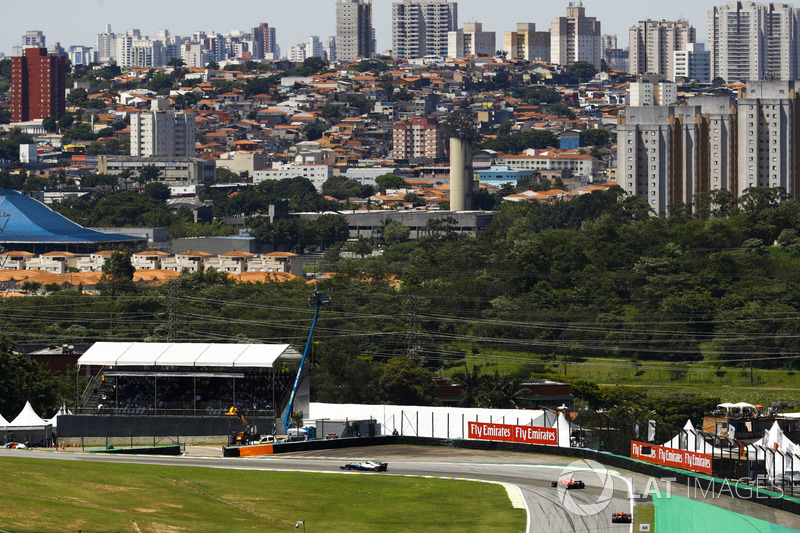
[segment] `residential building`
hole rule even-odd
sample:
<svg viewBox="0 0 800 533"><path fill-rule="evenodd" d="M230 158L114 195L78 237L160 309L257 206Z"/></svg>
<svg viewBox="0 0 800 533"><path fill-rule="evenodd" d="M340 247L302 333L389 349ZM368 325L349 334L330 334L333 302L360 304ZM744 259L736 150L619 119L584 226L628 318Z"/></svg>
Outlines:
<svg viewBox="0 0 800 533"><path fill-rule="evenodd" d="M156 166L160 172L158 180L172 187L195 185L201 184L206 181L215 181L215 163L192 157L174 157L160 156L146 157L124 156L104 156L97 156L98 173L118 175L127 170L132 172L134 176L145 166Z"/></svg>
<svg viewBox="0 0 800 533"><path fill-rule="evenodd" d="M601 67L602 47L601 23L594 17L586 17L582 2L570 2L568 7L566 16L557 18L551 23L551 62L558 65L569 66L579 61L583 61L593 64L598 71Z"/></svg>
<svg viewBox="0 0 800 533"><path fill-rule="evenodd" d="M629 73L635 75L646 74L658 74L664 76L671 81L675 80L673 55L675 51L684 50L687 44L696 42L696 29L685 20L671 21L665 21L645 20L630 28L629 63Z"/></svg>
<svg viewBox="0 0 800 533"><path fill-rule="evenodd" d="M738 197L751 187L782 187L795 199L800 193L797 172L800 156L796 131L800 97L797 92L799 81L749 81L738 98L727 96L691 98L686 106L630 107L620 114L617 129L617 180L627 193L645 199L657 214L667 213L670 206L680 202L691 205L694 194L725 188Z"/></svg>
<svg viewBox="0 0 800 533"><path fill-rule="evenodd" d="M28 31L20 38L21 45L12 47L12 56L20 56L24 55L24 50L27 48L47 48L45 35L41 31L35 30Z"/></svg>
<svg viewBox="0 0 800 533"><path fill-rule="evenodd" d="M287 59L292 62L297 63L303 63L307 56L307 47L306 43L300 43L295 46L291 46L287 55Z"/></svg>
<svg viewBox="0 0 800 533"><path fill-rule="evenodd" d="M622 72L627 72L629 68L629 49L608 49L604 51L604 55L608 68L612 70L616 70Z"/></svg>
<svg viewBox="0 0 800 533"><path fill-rule="evenodd" d="M788 193L796 198L800 195L798 170L800 166L800 138L798 134L800 106L800 81L748 81L745 91L741 92L738 104L738 139L739 143L738 158L739 177L737 186L733 191L738 195L750 187L784 187Z"/></svg>
<svg viewBox="0 0 800 533"><path fill-rule="evenodd" d="M457 3L444 0L404 0L392 3L392 34L393 50L396 57L411 59L420 59L428 56L445 58L448 54L448 32L457 31Z"/></svg>
<svg viewBox="0 0 800 533"><path fill-rule="evenodd" d="M430 117L416 116L407 121L396 123L393 127L393 141L392 158L396 160L400 159L425 158L439 158L444 157L444 147L441 132L441 126L437 119Z"/></svg>
<svg viewBox="0 0 800 533"><path fill-rule="evenodd" d="M337 30L335 39L337 60L350 61L362 58L368 58L374 56L374 35L372 23L372 0L337 0L336 9L336 26Z"/></svg>
<svg viewBox="0 0 800 533"><path fill-rule="evenodd" d="M189 114L158 110L158 101L154 101L152 110L148 112L130 113L130 155L136 157L166 156L171 157L195 157L195 114Z"/></svg>
<svg viewBox="0 0 800 533"><path fill-rule="evenodd" d="M641 81L629 83L630 106L662 106L671 105L677 103L677 84L670 82L655 82Z"/></svg>
<svg viewBox="0 0 800 533"><path fill-rule="evenodd" d="M28 48L46 48L46 38L42 31L35 30L33 31L27 31L22 37L22 45L23 49Z"/></svg>
<svg viewBox="0 0 800 533"><path fill-rule="evenodd" d="M254 47L252 54L253 59L261 60L270 58L277 59L277 49L276 30L274 27L270 27L268 23L262 23L258 26L253 28L252 32Z"/></svg>
<svg viewBox="0 0 800 533"><path fill-rule="evenodd" d="M112 33L110 25L106 25L104 32L97 35L97 41L96 48L98 59L101 63L109 63L113 60L116 53L116 34Z"/></svg>
<svg viewBox="0 0 800 533"><path fill-rule="evenodd" d="M551 35L549 31L536 31L536 25L533 23L518 23L516 31L512 32L504 32L503 49L506 53L508 59L522 59L527 61L542 60L549 61L551 54Z"/></svg>
<svg viewBox="0 0 800 533"><path fill-rule="evenodd" d="M306 58L311 57L323 57L323 45L319 37L320 36L312 35L309 40L306 44Z"/></svg>
<svg viewBox="0 0 800 533"><path fill-rule="evenodd" d="M497 50L496 45L496 36L495 32L484 32L481 23L464 23L462 30L448 32L448 51L447 56L453 58L460 58L473 55L482 56L493 56Z"/></svg>
<svg viewBox="0 0 800 533"><path fill-rule="evenodd" d="M287 164L273 163L273 167L270 169L254 171L253 176L253 184L256 185L267 180L275 180L290 179L298 177L302 177L307 179L312 182L318 192L322 191L322 187L327 180L333 176L333 167L329 165L319 164Z"/></svg>
<svg viewBox="0 0 800 533"><path fill-rule="evenodd" d="M528 149L523 155L508 155L496 158L495 165L508 167L509 171L516 171L531 170L535 171L550 170L566 170L577 176L583 176L592 177L598 170L598 160L588 154L583 154L576 151L564 151Z"/></svg>
<svg viewBox="0 0 800 533"><path fill-rule="evenodd" d="M705 97L691 99L688 106L629 107L618 124L617 180L627 193L645 199L656 214L666 214L671 206L680 203L691 205L695 194L721 188L733 190L735 186L737 124L734 99L730 97Z"/></svg>
<svg viewBox="0 0 800 533"><path fill-rule="evenodd" d="M336 37L330 36L327 41L323 48L324 59L329 62L337 61L337 56Z"/></svg>
<svg viewBox="0 0 800 533"><path fill-rule="evenodd" d="M209 62L213 60L213 54L200 43L183 43L180 47L180 56L187 68L204 68Z"/></svg>
<svg viewBox="0 0 800 533"><path fill-rule="evenodd" d="M59 118L65 114L66 104L65 100L66 66L66 58L62 56L51 56L47 54L46 48L25 48L23 56L16 56L11 58L11 122L23 122L52 116Z"/></svg>
<svg viewBox="0 0 800 533"><path fill-rule="evenodd" d="M93 47L81 46L71 46L67 55L73 67L78 66L86 66L97 61L97 56Z"/></svg>
<svg viewBox="0 0 800 533"><path fill-rule="evenodd" d="M790 4L743 2L731 2L723 6L715 6L708 14L708 38L712 79L719 77L730 83L764 79L783 80L794 80L800 77L798 62L800 58L798 36L798 28L800 24L800 10Z"/></svg>
<svg viewBox="0 0 800 533"><path fill-rule="evenodd" d="M710 53L706 50L704 43L688 43L683 50L678 50L673 53L673 72L675 80L692 80L702 83L708 83L711 81L710 72Z"/></svg>

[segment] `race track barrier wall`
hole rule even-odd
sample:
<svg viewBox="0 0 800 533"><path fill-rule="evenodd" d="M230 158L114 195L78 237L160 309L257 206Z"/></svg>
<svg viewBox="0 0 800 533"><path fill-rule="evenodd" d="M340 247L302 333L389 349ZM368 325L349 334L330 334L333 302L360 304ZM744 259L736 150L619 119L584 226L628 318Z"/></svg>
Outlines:
<svg viewBox="0 0 800 533"><path fill-rule="evenodd" d="M135 455L159 455L178 456L182 454L181 445L171 445L169 446L141 447L133 448L111 448L96 450L86 450L90 453L128 454Z"/></svg>

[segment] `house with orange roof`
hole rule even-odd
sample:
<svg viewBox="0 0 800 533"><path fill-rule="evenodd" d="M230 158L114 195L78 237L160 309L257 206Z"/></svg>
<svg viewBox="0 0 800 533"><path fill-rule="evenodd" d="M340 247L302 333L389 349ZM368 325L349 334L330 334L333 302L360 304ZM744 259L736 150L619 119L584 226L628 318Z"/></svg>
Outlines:
<svg viewBox="0 0 800 533"><path fill-rule="evenodd" d="M93 253L88 256L83 256L77 257L75 267L82 272L101 271L105 262L114 252L111 250L104 250Z"/></svg>
<svg viewBox="0 0 800 533"><path fill-rule="evenodd" d="M253 257L247 260L246 267L248 272L281 273L289 273L295 276L303 276L303 257L293 253L287 252L271 252L257 257Z"/></svg>
<svg viewBox="0 0 800 533"><path fill-rule="evenodd" d="M151 250L136 253L131 256L132 264L136 270L161 270L161 260L171 255L163 251Z"/></svg>
<svg viewBox="0 0 800 533"><path fill-rule="evenodd" d="M77 268L77 257L74 253L63 251L54 251L29 258L26 262L26 269L42 271L50 273L59 274L67 272L69 268Z"/></svg>
<svg viewBox="0 0 800 533"><path fill-rule="evenodd" d="M206 259L204 263L206 269L213 268L218 271L233 274L238 274L247 271L247 265L249 260L255 257L255 254L241 251L231 251L217 256Z"/></svg>
<svg viewBox="0 0 800 533"><path fill-rule="evenodd" d="M25 251L11 251L0 254L0 268L15 270L23 270L27 268L26 264L27 260L36 256L33 253Z"/></svg>
<svg viewBox="0 0 800 533"><path fill-rule="evenodd" d="M200 272L205 269L204 265L206 260L214 255L203 251L188 251L174 255L176 256L161 258L162 269L168 270L172 270L176 272L181 272L185 269L189 272Z"/></svg>

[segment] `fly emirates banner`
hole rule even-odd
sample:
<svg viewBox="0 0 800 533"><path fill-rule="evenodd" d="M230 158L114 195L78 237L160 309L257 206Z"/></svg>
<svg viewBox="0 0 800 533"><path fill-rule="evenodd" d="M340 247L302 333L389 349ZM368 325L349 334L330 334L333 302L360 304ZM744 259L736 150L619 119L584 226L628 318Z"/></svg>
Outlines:
<svg viewBox="0 0 800 533"><path fill-rule="evenodd" d="M468 422L468 438L473 439L519 443L558 446L557 429L554 428L493 424L489 423Z"/></svg>
<svg viewBox="0 0 800 533"><path fill-rule="evenodd" d="M703 473L712 474L712 457L711 455L647 444L636 442L631 442L631 458L660 465L680 468Z"/></svg>

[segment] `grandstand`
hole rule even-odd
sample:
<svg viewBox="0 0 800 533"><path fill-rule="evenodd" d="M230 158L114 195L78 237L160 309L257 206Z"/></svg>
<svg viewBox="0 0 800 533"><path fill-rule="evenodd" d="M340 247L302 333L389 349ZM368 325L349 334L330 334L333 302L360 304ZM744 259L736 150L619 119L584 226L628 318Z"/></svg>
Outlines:
<svg viewBox="0 0 800 533"><path fill-rule="evenodd" d="M78 405L73 416L61 420L60 436L146 436L166 434L199 435L227 435L231 423L222 416L231 407L271 433L276 429L275 424L287 404L301 354L289 345L172 343L99 342L91 346L78 360L79 374L89 378L86 389L77 391ZM294 409L308 411L308 382L306 377Z"/></svg>

